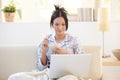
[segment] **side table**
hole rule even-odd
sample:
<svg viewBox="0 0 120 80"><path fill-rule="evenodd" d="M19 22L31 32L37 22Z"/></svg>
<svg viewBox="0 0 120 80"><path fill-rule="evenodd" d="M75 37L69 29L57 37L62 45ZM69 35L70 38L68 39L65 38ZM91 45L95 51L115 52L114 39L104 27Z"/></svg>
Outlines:
<svg viewBox="0 0 120 80"><path fill-rule="evenodd" d="M112 56L106 58L102 58L103 70L103 75L102 80L120 80L120 62L114 55L110 55Z"/></svg>

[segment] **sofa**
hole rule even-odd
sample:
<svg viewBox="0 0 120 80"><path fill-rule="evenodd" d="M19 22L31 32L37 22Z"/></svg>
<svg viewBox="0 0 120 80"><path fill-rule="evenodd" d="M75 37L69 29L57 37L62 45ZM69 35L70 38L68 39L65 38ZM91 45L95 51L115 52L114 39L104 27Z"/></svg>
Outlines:
<svg viewBox="0 0 120 80"><path fill-rule="evenodd" d="M0 80L7 80L9 76L15 73L22 72L32 72L30 71L35 70L37 69L36 67L37 51L37 46L33 45L35 46L31 45L21 45L17 46L13 45L14 46L0 46ZM101 50L100 46L96 45L85 45L83 46L82 46L85 53L91 53L92 55L92 60L90 68L89 77L93 79L94 80L100 80L102 76L102 67L101 54Z"/></svg>

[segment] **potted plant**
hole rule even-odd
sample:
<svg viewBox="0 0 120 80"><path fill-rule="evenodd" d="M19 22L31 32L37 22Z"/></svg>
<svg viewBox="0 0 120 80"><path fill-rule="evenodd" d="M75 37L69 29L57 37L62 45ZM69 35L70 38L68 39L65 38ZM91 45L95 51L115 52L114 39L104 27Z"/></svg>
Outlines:
<svg viewBox="0 0 120 80"><path fill-rule="evenodd" d="M13 2L12 2L7 6L6 6L2 9L3 13L4 11L5 21L9 22L13 22L14 21L15 11L16 13L16 8Z"/></svg>

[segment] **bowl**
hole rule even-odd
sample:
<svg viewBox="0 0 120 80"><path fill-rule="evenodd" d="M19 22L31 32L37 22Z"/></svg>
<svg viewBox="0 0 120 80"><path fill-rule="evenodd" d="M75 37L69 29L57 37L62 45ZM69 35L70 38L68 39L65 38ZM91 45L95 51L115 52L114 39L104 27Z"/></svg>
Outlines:
<svg viewBox="0 0 120 80"><path fill-rule="evenodd" d="M114 49L112 52L115 57L119 60L120 60L120 49Z"/></svg>
<svg viewBox="0 0 120 80"><path fill-rule="evenodd" d="M53 51L55 48L56 47L60 47L59 44L55 43L51 43L47 46Z"/></svg>

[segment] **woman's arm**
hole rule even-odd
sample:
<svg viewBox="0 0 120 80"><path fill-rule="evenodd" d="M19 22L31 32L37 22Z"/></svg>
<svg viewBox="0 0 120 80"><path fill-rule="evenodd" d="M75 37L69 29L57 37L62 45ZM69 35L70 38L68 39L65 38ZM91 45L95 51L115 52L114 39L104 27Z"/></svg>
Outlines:
<svg viewBox="0 0 120 80"><path fill-rule="evenodd" d="M81 47L79 40L76 38L75 37L74 44L74 48L73 46L74 54L83 54L84 52L82 48Z"/></svg>
<svg viewBox="0 0 120 80"><path fill-rule="evenodd" d="M48 45L48 41L49 40L45 39L42 44L39 45L38 50L38 57L37 66L39 70L43 70L43 69L47 68L48 64L47 63L47 56L46 56Z"/></svg>

